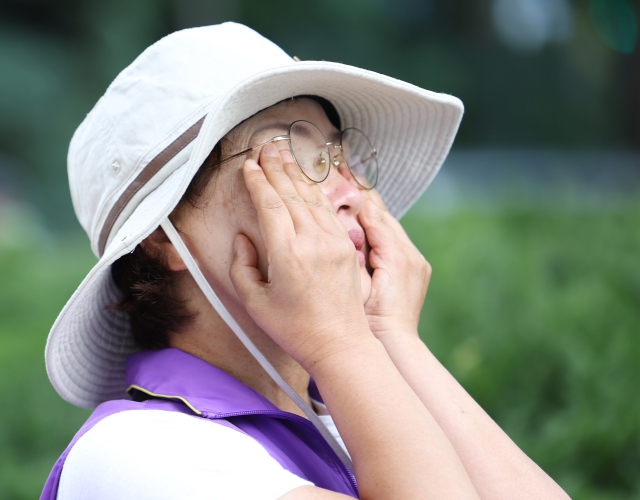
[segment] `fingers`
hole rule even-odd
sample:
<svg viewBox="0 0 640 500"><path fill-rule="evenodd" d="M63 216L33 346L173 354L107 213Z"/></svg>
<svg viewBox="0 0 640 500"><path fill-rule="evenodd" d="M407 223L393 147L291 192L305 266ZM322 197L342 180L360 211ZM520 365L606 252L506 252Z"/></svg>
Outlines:
<svg viewBox="0 0 640 500"><path fill-rule="evenodd" d="M328 232L335 233L336 230L341 231L345 226L340 222L331 203L321 190L319 185L308 179L303 174L288 149L280 150L284 170L291 180L299 196L303 200L312 216L318 225Z"/></svg>
<svg viewBox="0 0 640 500"><path fill-rule="evenodd" d="M388 212L379 194L373 189L371 190L363 190L363 202L358 217L367 235L367 239L373 248L382 248L396 241L407 244L412 244L404 229L397 219Z"/></svg>
<svg viewBox="0 0 640 500"><path fill-rule="evenodd" d="M387 208L378 192L374 189L369 189L371 190L365 190L367 194L369 199L373 202L381 209L387 212Z"/></svg>
<svg viewBox="0 0 640 500"><path fill-rule="evenodd" d="M278 220L285 218L285 214L278 205L283 205L287 211L294 230L293 234L312 230L318 226L330 233L346 233L344 226L339 220L330 202L322 192L318 185L307 179L302 173L286 146L280 151L278 156L272 156L274 152L279 153L273 144L267 144L262 150L260 156L260 166L263 176L248 172L258 166L250 160L246 161L245 179L258 214L261 231L272 228L273 238L277 238L287 234L291 235L289 230L284 232L277 229ZM274 212L272 217L267 214L261 217L261 212ZM269 184L271 189L260 183L264 180ZM281 198L279 203L275 196ZM254 185L248 186L253 181ZM261 194L261 190L267 191ZM265 234L265 240L269 239Z"/></svg>
<svg viewBox="0 0 640 500"><path fill-rule="evenodd" d="M260 155L260 165L267 179L281 199L288 211L294 226L296 232L303 232L313 221L310 211L305 202L298 193L291 179L284 169L280 153L274 144L269 143L262 148Z"/></svg>
<svg viewBox="0 0 640 500"><path fill-rule="evenodd" d="M264 296L264 280L260 272L257 268L257 253L253 245L246 236L242 234L238 234L235 239L234 244L234 254L232 263L229 272L230 278L238 296L245 305L255 307L261 302Z"/></svg>
<svg viewBox="0 0 640 500"><path fill-rule="evenodd" d="M244 162L243 172L244 180L257 213L259 227L267 248L279 248L282 242L289 241L295 237L295 228L288 209L280 196L269 182L260 166L253 160L248 160Z"/></svg>

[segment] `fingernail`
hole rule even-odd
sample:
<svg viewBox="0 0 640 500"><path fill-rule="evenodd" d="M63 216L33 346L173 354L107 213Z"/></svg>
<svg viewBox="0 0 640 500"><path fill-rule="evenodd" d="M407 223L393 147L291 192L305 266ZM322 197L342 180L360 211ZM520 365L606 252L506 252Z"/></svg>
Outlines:
<svg viewBox="0 0 640 500"><path fill-rule="evenodd" d="M273 157L278 157L279 155L278 151L275 145L271 143L264 146L263 150L266 156Z"/></svg>
<svg viewBox="0 0 640 500"><path fill-rule="evenodd" d="M247 160L245 163L245 167L250 170L260 170L260 166L253 160Z"/></svg>
<svg viewBox="0 0 640 500"><path fill-rule="evenodd" d="M280 151L280 156L283 162L286 163L293 163L293 158L289 150L288 149L284 149Z"/></svg>

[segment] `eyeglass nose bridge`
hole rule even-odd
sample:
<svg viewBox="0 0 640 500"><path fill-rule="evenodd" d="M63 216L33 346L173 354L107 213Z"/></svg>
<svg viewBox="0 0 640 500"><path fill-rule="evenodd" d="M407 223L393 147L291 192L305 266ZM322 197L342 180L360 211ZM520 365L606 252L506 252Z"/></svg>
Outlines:
<svg viewBox="0 0 640 500"><path fill-rule="evenodd" d="M342 144L337 143L327 142L327 148L331 148L332 145L334 149L338 149L340 151L332 158L331 162L335 167L339 166L341 162L342 161L338 160L338 156L342 156L342 160L346 163L347 163L345 158L344 157Z"/></svg>

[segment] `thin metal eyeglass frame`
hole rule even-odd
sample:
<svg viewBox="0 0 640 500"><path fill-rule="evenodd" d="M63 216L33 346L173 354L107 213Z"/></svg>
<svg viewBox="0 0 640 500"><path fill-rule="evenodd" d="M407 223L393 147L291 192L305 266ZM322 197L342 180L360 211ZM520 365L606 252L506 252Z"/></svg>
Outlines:
<svg viewBox="0 0 640 500"><path fill-rule="evenodd" d="M333 148L340 149L340 153L334 157L332 162L337 168L340 164L340 161L336 160L336 156L341 155L350 172L356 183L366 190L371 190L377 185L378 173L377 163L376 166L376 182L369 187L365 186L360 183L351 167L344 157L344 152L342 142L343 135L348 130L355 130L361 133L366 139L373 151L373 154L364 160L359 160L363 163L377 157L378 152L376 148L372 146L368 136L363 132L361 130L354 127L348 127L340 132L340 144L336 144L327 142L327 146L333 145ZM331 153L328 154L331 158Z"/></svg>
<svg viewBox="0 0 640 500"><path fill-rule="evenodd" d="M287 140L289 143L289 148L293 158L303 175L313 182L320 183L326 180L330 172L330 167L322 180L317 181L308 176L304 170L300 165L293 151L291 140L291 134L275 136L271 139L259 144L250 147L231 156L216 162L215 165L219 165L232 160L269 143L273 143L282 140ZM341 162L335 158L339 155L341 155L351 174L355 181L364 189L369 190L374 188L375 184L370 187L363 186L358 180L345 158L343 153L342 138L344 131L351 129L357 130L365 136L368 141L368 136L358 129L351 127L340 132L340 144L326 141L322 132L318 129L324 140L327 147L328 156L335 167L339 166ZM340 153L332 158L331 155L330 146L340 150ZM289 128L290 132L294 124L300 122L306 122L317 128L314 124L305 120L298 120L291 123ZM373 155L366 159L360 161L368 161L372 158L377 157L377 149L372 146L373 151ZM376 177L376 185L377 183L377 175Z"/></svg>

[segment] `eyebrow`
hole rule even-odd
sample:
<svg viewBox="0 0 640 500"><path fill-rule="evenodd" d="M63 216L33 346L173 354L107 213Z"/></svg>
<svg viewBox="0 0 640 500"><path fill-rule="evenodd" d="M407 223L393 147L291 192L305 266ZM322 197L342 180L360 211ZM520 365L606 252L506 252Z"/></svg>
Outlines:
<svg viewBox="0 0 640 500"><path fill-rule="evenodd" d="M270 123L264 125L253 131L249 139L249 146L256 142L254 139L257 135L266 130L273 130L277 129L282 130L289 131L290 123L280 122Z"/></svg>
<svg viewBox="0 0 640 500"><path fill-rule="evenodd" d="M291 123L283 122L275 122L266 124L253 131L250 137L249 143L250 145L254 143L254 138L260 133L266 130L285 130L288 134ZM334 131L330 133L329 142L335 143L339 141L341 133L338 131Z"/></svg>
<svg viewBox="0 0 640 500"><path fill-rule="evenodd" d="M329 138L329 142L334 143L336 143L340 141L341 136L341 132L340 131L336 131L331 133Z"/></svg>

